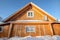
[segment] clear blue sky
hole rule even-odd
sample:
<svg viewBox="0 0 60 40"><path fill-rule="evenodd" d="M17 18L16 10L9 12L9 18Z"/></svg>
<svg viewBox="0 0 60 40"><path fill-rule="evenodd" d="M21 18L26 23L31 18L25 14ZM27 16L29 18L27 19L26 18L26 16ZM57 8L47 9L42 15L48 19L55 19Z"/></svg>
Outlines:
<svg viewBox="0 0 60 40"><path fill-rule="evenodd" d="M50 14L55 17L55 18L60 20L60 0L0 0L0 16L4 19L8 17L10 15L14 13L24 6L25 5L30 2L32 2L44 10Z"/></svg>

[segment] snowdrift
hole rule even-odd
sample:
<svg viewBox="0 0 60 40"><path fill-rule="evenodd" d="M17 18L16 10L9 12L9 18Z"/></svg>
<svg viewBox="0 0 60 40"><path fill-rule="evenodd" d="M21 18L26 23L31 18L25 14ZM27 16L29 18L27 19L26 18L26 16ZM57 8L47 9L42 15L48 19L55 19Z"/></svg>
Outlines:
<svg viewBox="0 0 60 40"><path fill-rule="evenodd" d="M10 39L4 38L0 38L0 40L60 40L60 36L56 35L55 36L51 36L47 35L48 36L39 36L33 37L29 36L23 37L17 37L17 36L9 38Z"/></svg>

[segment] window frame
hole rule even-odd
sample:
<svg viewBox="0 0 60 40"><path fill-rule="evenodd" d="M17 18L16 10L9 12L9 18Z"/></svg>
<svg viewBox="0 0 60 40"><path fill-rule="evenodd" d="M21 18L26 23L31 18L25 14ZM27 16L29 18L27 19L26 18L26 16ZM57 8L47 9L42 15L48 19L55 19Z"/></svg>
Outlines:
<svg viewBox="0 0 60 40"><path fill-rule="evenodd" d="M25 32L29 32L35 32L35 26L30 26L25 26ZM33 31L30 30L30 31L29 30L27 31L27 27L28 27L28 28L33 27Z"/></svg>
<svg viewBox="0 0 60 40"><path fill-rule="evenodd" d="M2 28L0 32L3 32L3 26L0 26Z"/></svg>
<svg viewBox="0 0 60 40"><path fill-rule="evenodd" d="M34 17L34 11L30 11L27 11L27 17L30 18ZM29 15L28 17L29 13L30 12L30 17ZM32 17L31 15L32 13Z"/></svg>

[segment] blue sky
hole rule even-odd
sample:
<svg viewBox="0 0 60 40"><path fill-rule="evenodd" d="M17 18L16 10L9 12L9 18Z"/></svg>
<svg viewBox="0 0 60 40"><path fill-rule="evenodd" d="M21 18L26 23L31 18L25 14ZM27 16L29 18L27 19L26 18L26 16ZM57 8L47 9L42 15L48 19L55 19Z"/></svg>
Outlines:
<svg viewBox="0 0 60 40"><path fill-rule="evenodd" d="M25 5L30 2L32 2L44 10L50 14L55 17L55 18L60 20L60 0L0 0L0 16L4 19L8 17L10 15L14 13L24 6Z"/></svg>

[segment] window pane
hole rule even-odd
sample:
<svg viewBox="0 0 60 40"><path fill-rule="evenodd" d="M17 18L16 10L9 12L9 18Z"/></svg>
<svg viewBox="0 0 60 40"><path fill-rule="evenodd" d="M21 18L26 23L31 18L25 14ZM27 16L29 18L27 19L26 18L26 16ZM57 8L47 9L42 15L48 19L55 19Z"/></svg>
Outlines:
<svg viewBox="0 0 60 40"><path fill-rule="evenodd" d="M26 32L35 32L35 27L31 26L33 27L30 26L28 27L26 27Z"/></svg>
<svg viewBox="0 0 60 40"><path fill-rule="evenodd" d="M30 16L30 12L29 11L28 16Z"/></svg>
<svg viewBox="0 0 60 40"><path fill-rule="evenodd" d="M32 12L31 11L31 16L33 16Z"/></svg>

